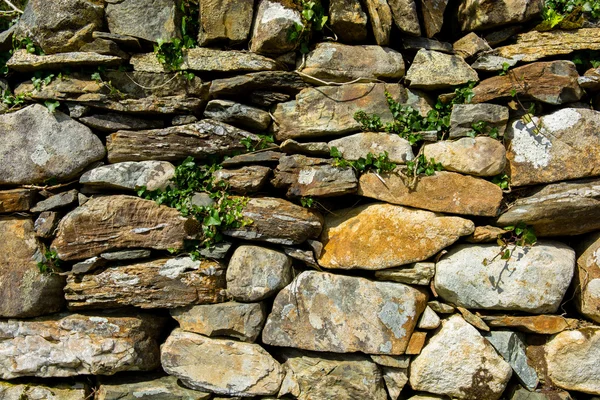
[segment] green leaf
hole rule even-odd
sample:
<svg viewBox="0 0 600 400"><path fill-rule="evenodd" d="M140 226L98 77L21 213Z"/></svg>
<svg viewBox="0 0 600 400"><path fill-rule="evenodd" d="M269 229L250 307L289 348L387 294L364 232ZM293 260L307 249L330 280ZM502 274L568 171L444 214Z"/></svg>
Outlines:
<svg viewBox="0 0 600 400"><path fill-rule="evenodd" d="M504 260L509 260L511 256L511 251L507 249L502 254L501 259Z"/></svg>
<svg viewBox="0 0 600 400"><path fill-rule="evenodd" d="M56 109L56 108L60 106L60 103L57 101L46 100L44 103L44 104L48 109L51 112L49 113L54 113Z"/></svg>

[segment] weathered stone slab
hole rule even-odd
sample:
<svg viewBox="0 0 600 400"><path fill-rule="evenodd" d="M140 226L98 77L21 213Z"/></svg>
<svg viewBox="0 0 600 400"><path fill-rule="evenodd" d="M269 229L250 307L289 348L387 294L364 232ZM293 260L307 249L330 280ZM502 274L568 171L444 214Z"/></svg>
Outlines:
<svg viewBox="0 0 600 400"><path fill-rule="evenodd" d="M120 130L134 130L155 129L164 128L164 122L159 120L154 120L126 115L112 113L110 114L97 114L81 118L78 120L91 128L104 132L114 132Z"/></svg>
<svg viewBox="0 0 600 400"><path fill-rule="evenodd" d="M44 55L38 55L29 53L25 50L20 49L14 52L11 58L7 61L6 65L11 69L18 72L30 72L40 70L55 70L63 68L74 68L104 66L104 67L117 66L122 63L123 59L119 57L107 55L103 55L93 52L74 52Z"/></svg>
<svg viewBox="0 0 600 400"><path fill-rule="evenodd" d="M308 350L342 353L359 351L369 354L402 354L405 350L412 332L419 316L425 308L428 295L409 286L397 283L385 282L375 282L362 278L310 271L302 273L276 297L273 309L267 320L262 337L264 343L278 346L293 347Z"/></svg>
<svg viewBox="0 0 600 400"><path fill-rule="evenodd" d="M402 369L407 369L409 366L412 357L405 355L370 355L370 357L373 361L379 365L387 367Z"/></svg>
<svg viewBox="0 0 600 400"><path fill-rule="evenodd" d="M258 108L253 107L227 100L212 100L207 105L204 112L205 117L251 130L259 131L263 131L267 129L271 123L271 118L268 112Z"/></svg>
<svg viewBox="0 0 600 400"><path fill-rule="evenodd" d="M194 304L207 304L220 302L224 300L225 278L225 267L217 262L203 261L194 261L188 257L176 259L162 259L123 266L110 267L100 272L86 275L69 275L65 289L65 298L68 303L68 307L73 310L96 309L103 309L133 306L146 309L155 308L172 308L186 306Z"/></svg>
<svg viewBox="0 0 600 400"><path fill-rule="evenodd" d="M417 36L421 36L421 31L417 9L415 0L387 0L392 13L394 22L399 30L410 35Z"/></svg>
<svg viewBox="0 0 600 400"><path fill-rule="evenodd" d="M231 396L239 395L245 397L250 397L256 395L275 395L279 390L283 377L283 370L280 364L258 345L238 342L230 340L207 338L197 334L175 329L161 348L161 359L163 369L170 375L176 376L184 385L193 389Z"/></svg>
<svg viewBox="0 0 600 400"><path fill-rule="evenodd" d="M330 0L329 5L329 23L332 29L342 42L347 43L360 42L365 40L367 36L367 17L362 8L359 0Z"/></svg>
<svg viewBox="0 0 600 400"><path fill-rule="evenodd" d="M253 53L270 54L282 54L294 50L297 45L294 41L288 40L290 30L295 28L296 24L303 25L302 17L298 8L295 3L278 0L261 0L258 5L254 22L254 28L252 33L250 49Z"/></svg>
<svg viewBox="0 0 600 400"><path fill-rule="evenodd" d="M407 37L409 36L402 38L402 45L405 50L412 50L417 51L423 49L441 52L449 54L455 54L451 43L438 41L439 40L430 39L422 37Z"/></svg>
<svg viewBox="0 0 600 400"><path fill-rule="evenodd" d="M509 109L504 106L484 103L482 104L455 104L452 109L450 124L451 122L449 137L454 138L468 136L469 132L473 132L473 124L481 122L485 122L487 131L496 128L499 136L503 136L505 132L509 118Z"/></svg>
<svg viewBox="0 0 600 400"><path fill-rule="evenodd" d="M526 0L522 1L508 0L499 0L489 3L478 0L465 0L460 3L458 11L459 22L463 31L478 30L491 28L509 24L519 24L539 16L542 11L544 4L544 0Z"/></svg>
<svg viewBox="0 0 600 400"><path fill-rule="evenodd" d="M181 216L177 210L164 206L159 206L155 202L131 196L117 195L90 199L83 205L66 215L59 225L57 236L51 247L56 250L60 259L65 260L79 260L95 256L108 251L129 248L151 248L165 250L170 248L183 249L183 240L196 232L187 232L185 224L188 219Z"/></svg>
<svg viewBox="0 0 600 400"><path fill-rule="evenodd" d="M151 254L151 250L140 249L135 250L126 250L107 252L100 255L101 258L108 261L116 261L135 260L145 258L149 258Z"/></svg>
<svg viewBox="0 0 600 400"><path fill-rule="evenodd" d="M61 214L57 212L42 212L34 222L34 228L36 237L47 239L53 238L61 218Z"/></svg>
<svg viewBox="0 0 600 400"><path fill-rule="evenodd" d="M268 167L255 165L251 165L235 169L221 169L214 172L213 175L215 182L223 182L227 185L228 189L236 193L245 194L259 191L266 184L271 173L271 169Z"/></svg>
<svg viewBox="0 0 600 400"><path fill-rule="evenodd" d="M421 11L423 18L425 32L427 37L430 38L440 32L444 21L444 13L449 1L450 0L421 0Z"/></svg>
<svg viewBox="0 0 600 400"><path fill-rule="evenodd" d="M487 243L496 242L500 236L502 236L507 232L504 229L489 225L484 226L476 226L474 233L470 236L466 238L466 241L470 243Z"/></svg>
<svg viewBox="0 0 600 400"><path fill-rule="evenodd" d="M578 252L577 267L575 273L574 286L576 289L576 299L575 303L579 312L588 318L600 324L600 233L593 233L587 237L578 244Z"/></svg>
<svg viewBox="0 0 600 400"><path fill-rule="evenodd" d="M520 56L516 56L512 58L507 58L496 56L492 54L484 54L479 56L475 62L470 66L477 71L496 72L503 71L505 66L514 67L520 60Z"/></svg>
<svg viewBox="0 0 600 400"><path fill-rule="evenodd" d="M296 141L293 139L287 139L281 143L279 147L281 151L285 152L289 155L298 154L303 154L315 157L326 157L330 155L330 149L327 143L323 142L303 142L303 143Z"/></svg>
<svg viewBox="0 0 600 400"><path fill-rule="evenodd" d="M37 195L37 191L30 189L20 189L13 189L0 191L0 213L9 213L23 211L28 211L35 204L35 200Z"/></svg>
<svg viewBox="0 0 600 400"><path fill-rule="evenodd" d="M405 354L408 355L419 355L425 346L425 342L427 338L427 332L419 331L414 331L411 336Z"/></svg>
<svg viewBox="0 0 600 400"><path fill-rule="evenodd" d="M495 400L500 398L511 376L511 367L498 355L494 349L479 333L476 329L467 323L459 316L455 315L444 321L441 329L433 336L420 354L413 359L410 368L410 384L413 389L439 394L461 399L486 399Z"/></svg>
<svg viewBox="0 0 600 400"><path fill-rule="evenodd" d="M310 87L310 85L304 81L300 75L295 72L281 71L271 71L269 72L258 72L239 75L233 77L213 80L210 87L210 93L211 97L233 96L237 97L257 91L270 91L288 94L295 95L303 89Z"/></svg>
<svg viewBox="0 0 600 400"><path fill-rule="evenodd" d="M36 382L26 383L22 383L0 382L0 397L4 400L38 399L51 400L85 400L89 398L90 394L90 388L85 384L80 382L74 383L45 384Z"/></svg>
<svg viewBox="0 0 600 400"><path fill-rule="evenodd" d="M120 49L118 45L114 42L110 40L95 38L91 43L87 43L80 47L79 51L84 52L92 52L104 55L116 56L125 59L129 58L129 54Z"/></svg>
<svg viewBox="0 0 600 400"><path fill-rule="evenodd" d="M433 90L440 89L448 89L454 86L466 84L471 81L478 82L479 78L476 71L471 68L461 57L423 49L419 50L406 74L406 79L410 82L409 87L417 89Z"/></svg>
<svg viewBox="0 0 600 400"><path fill-rule="evenodd" d="M249 153L237 155L226 159L220 164L224 167L235 167L243 165L266 164L271 164L278 163L279 159L285 154L278 151L268 150L263 151Z"/></svg>
<svg viewBox="0 0 600 400"><path fill-rule="evenodd" d="M418 210L382 203L376 203L338 211L326 217L321 240L325 248L318 261L322 267L337 269L356 269L379 270L425 260L456 241L461 236L471 234L475 226L471 221L457 217L448 217L427 211ZM420 246L413 246L417 242Z"/></svg>
<svg viewBox="0 0 600 400"><path fill-rule="evenodd" d="M360 133L333 140L328 143L329 148L336 147L344 159L349 160L357 160L360 158L366 158L369 153L377 156L387 152L389 161L399 164L403 164L415 158L410 143L396 134L392 134L375 132L362 132Z"/></svg>
<svg viewBox="0 0 600 400"><path fill-rule="evenodd" d="M112 34L125 35L147 40L153 42L160 40L168 42L175 38L181 38L180 29L181 16L176 1L172 0L154 0L149 3L144 0L108 0L106 7L106 17L109 29Z"/></svg>
<svg viewBox="0 0 600 400"><path fill-rule="evenodd" d="M75 189L73 189L68 191L56 194L51 196L46 199L39 202L30 210L35 213L55 210L58 209L65 208L72 205L78 201L78 196L79 192Z"/></svg>
<svg viewBox="0 0 600 400"><path fill-rule="evenodd" d="M359 181L358 195L373 198L395 204L414 207L439 212L468 215L487 216L493 217L498 214L503 195L502 191L497 185L485 180L452 172L440 171L431 176L418 176L415 186L411 187L412 178L393 173L379 174L385 183L380 180L378 176L373 173L362 174Z"/></svg>
<svg viewBox="0 0 600 400"><path fill-rule="evenodd" d="M470 324L479 330L485 332L489 332L490 328L487 325L478 315L473 313L467 309L463 307L457 306L456 308L460 313L466 322Z"/></svg>
<svg viewBox="0 0 600 400"><path fill-rule="evenodd" d="M160 189L164 190L168 185L175 172L175 168L170 162L156 161L143 161L139 162L125 162L102 166L88 171L80 177L80 183L90 187L106 189L135 190L145 186L149 191Z"/></svg>
<svg viewBox="0 0 600 400"><path fill-rule="evenodd" d="M111 375L121 371L147 371L156 369L160 364L160 357L158 339L164 324L164 318L147 314L115 316L111 315L56 314L50 317L39 318L31 320L0 320L0 352L4 355L0 359L0 376L3 380L29 376L44 377L66 377L80 375Z"/></svg>
<svg viewBox="0 0 600 400"><path fill-rule="evenodd" d="M171 161L182 160L189 156L196 158L206 158L213 155L218 156L230 155L235 152L248 151L242 140L248 140L252 143L258 143L261 138L251 133L221 122L207 119L189 125L175 126L157 130L135 131L119 131L107 137L108 160L112 163L127 161L135 161L156 160Z"/></svg>
<svg viewBox="0 0 600 400"><path fill-rule="evenodd" d="M381 46L386 46L389 44L392 25L392 12L387 0L366 0L364 3L367 9L374 37L377 44Z"/></svg>
<svg viewBox="0 0 600 400"><path fill-rule="evenodd" d="M137 38L131 36L125 35L121 35L113 33L108 32L94 31L92 34L92 38L97 39L103 39L112 41L116 43L125 50L141 51L141 47L140 42Z"/></svg>
<svg viewBox="0 0 600 400"><path fill-rule="evenodd" d="M493 328L509 328L528 333L548 335L556 334L569 329L575 329L579 326L577 320L554 315L522 316L484 316L482 317L486 324Z"/></svg>
<svg viewBox="0 0 600 400"><path fill-rule="evenodd" d="M242 42L246 40L249 34L253 18L253 0L222 0L218 1L210 0L203 0L199 2L200 13L198 41L200 46L205 46L214 42L237 43Z"/></svg>
<svg viewBox="0 0 600 400"><path fill-rule="evenodd" d="M158 400L162 399L183 400L208 400L212 397L210 393L205 393L186 388L179 385L177 378L173 376L161 376L157 374L146 374L133 376L129 375L124 377L119 376L107 378L100 376L95 400Z"/></svg>
<svg viewBox="0 0 600 400"><path fill-rule="evenodd" d="M87 166L95 161L102 159L105 155L105 150L99 138L92 134L91 130L57 110L53 115L45 106L35 104L16 112L0 116L0 135L3 139L0 143L0 185L10 185L43 183L49 179L53 178L60 182L73 178Z"/></svg>
<svg viewBox="0 0 600 400"><path fill-rule="evenodd" d="M455 311L455 307L452 306L438 301L429 301L427 305L434 311L437 313L446 314L453 314Z"/></svg>
<svg viewBox="0 0 600 400"><path fill-rule="evenodd" d="M496 256L502 251L499 245L459 245L455 247L437 263L434 281L436 291L441 298L448 302L468 308L476 309L521 311L539 314L556 312L571 281L574 272L575 254L572 249L558 242L538 242L534 246L509 248L512 253L510 260L503 260ZM486 258L488 263L484 265Z"/></svg>
<svg viewBox="0 0 600 400"><path fill-rule="evenodd" d="M441 320L437 314L428 306L427 306L425 310L421 316L418 322L417 328L419 329L430 330L437 329L441 323Z"/></svg>
<svg viewBox="0 0 600 400"><path fill-rule="evenodd" d="M460 39L453 43L453 49L455 53L465 59L469 59L476 56L478 54L492 50L488 43L483 39L473 32L471 32Z"/></svg>
<svg viewBox="0 0 600 400"><path fill-rule="evenodd" d="M435 273L435 263L419 262L411 265L407 265L402 268L396 268L383 270L375 272L375 278L384 281L391 281L414 285L429 285Z"/></svg>

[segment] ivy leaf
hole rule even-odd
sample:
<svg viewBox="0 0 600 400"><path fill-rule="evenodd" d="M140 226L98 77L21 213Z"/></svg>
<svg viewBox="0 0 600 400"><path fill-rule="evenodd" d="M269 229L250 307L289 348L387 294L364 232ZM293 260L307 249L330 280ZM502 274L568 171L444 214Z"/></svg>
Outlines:
<svg viewBox="0 0 600 400"><path fill-rule="evenodd" d="M44 104L48 109L51 112L49 113L54 113L56 109L56 108L60 106L60 103L57 101L46 100L44 103Z"/></svg>

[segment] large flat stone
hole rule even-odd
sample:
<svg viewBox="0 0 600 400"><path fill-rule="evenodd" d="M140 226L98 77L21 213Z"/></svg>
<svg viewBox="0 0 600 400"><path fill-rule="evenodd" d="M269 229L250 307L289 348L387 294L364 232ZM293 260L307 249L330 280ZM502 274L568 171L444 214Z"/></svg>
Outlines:
<svg viewBox="0 0 600 400"><path fill-rule="evenodd" d="M112 189L133 191L143 187L150 191L159 189L164 190L168 185L175 172L175 168L170 162L152 161L142 161L140 162L125 162L98 167L88 171L80 177L80 183L90 187L102 189Z"/></svg>
<svg viewBox="0 0 600 400"><path fill-rule="evenodd" d="M579 242L578 247L578 254L577 265L574 282L576 290L576 299L575 303L579 312L588 318L600 324L600 234L596 232L591 234Z"/></svg>
<svg viewBox="0 0 600 400"><path fill-rule="evenodd" d="M509 0L499 0L489 3L478 0L466 0L461 2L458 11L459 22L463 31L478 30L486 29L500 26L508 24L521 24L540 15L544 6L544 0L525 0L521 1Z"/></svg>
<svg viewBox="0 0 600 400"><path fill-rule="evenodd" d="M526 333L549 335L559 333L565 330L574 329L578 328L578 320L556 315L517 316L503 315L491 315L482 317L486 324L493 328L508 328Z"/></svg>
<svg viewBox="0 0 600 400"><path fill-rule="evenodd" d="M153 129L164 128L164 122L160 120L154 120L146 118L141 118L122 114L112 113L110 114L97 114L79 118L79 121L91 128L103 132L107 132L111 133L120 130L134 130Z"/></svg>
<svg viewBox="0 0 600 400"><path fill-rule="evenodd" d="M387 152L389 161L399 164L404 164L414 158L412 147L409 142L398 135L380 132L363 132L333 140L328 143L329 148L336 147L345 160L357 160L360 158L366 158L369 153L378 156Z"/></svg>
<svg viewBox="0 0 600 400"><path fill-rule="evenodd" d="M57 70L63 68L71 68L94 67L100 66L107 67L114 67L119 65L123 62L122 58L110 55L103 55L93 52L74 52L44 55L38 55L29 53L25 50L16 50L8 61L6 65L11 69L18 72L29 72L41 70Z"/></svg>
<svg viewBox="0 0 600 400"><path fill-rule="evenodd" d="M281 71L270 71L268 72L258 72L241 75L237 75L233 77L213 80L210 87L210 93L211 97L222 97L233 96L237 97L246 94L250 94L255 91L270 91L288 94L295 95L303 89L310 87L310 85L304 81L300 75L295 72Z"/></svg>
<svg viewBox="0 0 600 400"><path fill-rule="evenodd" d="M410 82L409 87L417 89L431 90L442 89L448 89L454 86L462 85L472 81L477 83L479 79L477 72L470 67L461 57L424 49L419 50L406 74L406 79Z"/></svg>
<svg viewBox="0 0 600 400"><path fill-rule="evenodd" d="M236 169L222 169L218 170L213 173L213 179L217 182L222 182L227 185L228 189L234 192L244 194L260 191L268 181L268 179L271 174L271 169L268 167L256 165L251 165Z"/></svg>
<svg viewBox="0 0 600 400"><path fill-rule="evenodd" d="M450 124L451 124L449 134L450 138L454 138L467 136L473 132L473 124L483 122L486 124L485 133L489 133L489 130L496 128L500 137L504 135L509 118L509 111L508 107L494 104L483 103L481 104L455 104L452 109Z"/></svg>
<svg viewBox="0 0 600 400"><path fill-rule="evenodd" d="M262 132L267 129L271 123L271 118L268 112L258 108L253 107L227 100L211 100L207 105L204 111L204 116L216 120L246 129Z"/></svg>
<svg viewBox="0 0 600 400"><path fill-rule="evenodd" d="M90 395L90 389L87 384L80 382L69 383L47 384L33 382L29 383L7 382L0 382L0 397L4 400L40 399L49 400L86 400Z"/></svg>
<svg viewBox="0 0 600 400"><path fill-rule="evenodd" d="M160 376L159 374L145 373L133 375L109 377L99 377L95 400L159 400L163 399L168 400L210 400L211 394L193 390L181 386L178 382L177 378L173 376Z"/></svg>
<svg viewBox="0 0 600 400"><path fill-rule="evenodd" d="M427 295L409 286L397 283L385 282L374 282L367 279L312 271L302 273L276 297L272 311L267 320L262 337L264 343L277 346L292 347L308 350L344 353L360 351L369 354L403 354L419 316L426 307Z"/></svg>
<svg viewBox="0 0 600 400"><path fill-rule="evenodd" d="M106 17L109 29L112 34L131 36L153 42L160 40L168 42L173 39L181 37L180 30L180 23L181 17L178 5L175 0L153 0L149 2L145 0L108 0L106 7Z"/></svg>
<svg viewBox="0 0 600 400"><path fill-rule="evenodd" d="M12 189L0 191L0 213L8 213L24 211L28 211L35 204L35 200L37 196L37 191L30 189Z"/></svg>

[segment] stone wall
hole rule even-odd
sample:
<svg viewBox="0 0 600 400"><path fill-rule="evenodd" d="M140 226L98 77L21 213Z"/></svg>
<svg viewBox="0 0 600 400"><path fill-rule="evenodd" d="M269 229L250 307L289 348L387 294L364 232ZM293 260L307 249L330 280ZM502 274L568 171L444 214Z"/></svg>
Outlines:
<svg viewBox="0 0 600 400"><path fill-rule="evenodd" d="M5 64L0 138L0 399L382 399L587 399L600 394L600 103L600 68L589 68L600 47L600 28L589 11L579 9L553 30L541 30L543 0L330 0L322 4L288 0L207 0L176 2L172 0L30 0L18 23L0 35Z"/></svg>

